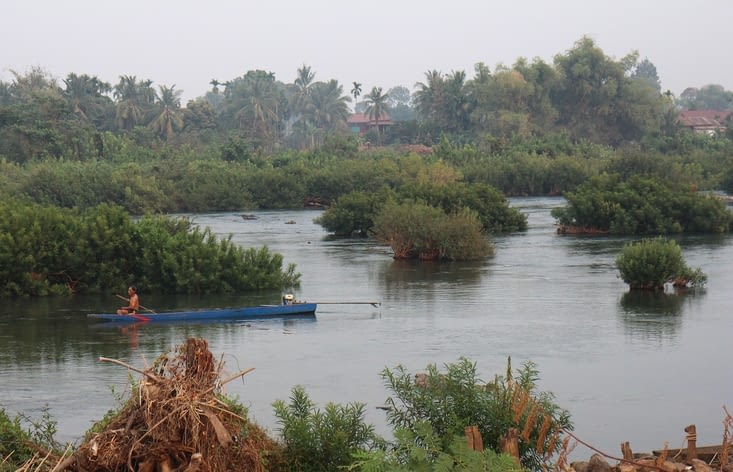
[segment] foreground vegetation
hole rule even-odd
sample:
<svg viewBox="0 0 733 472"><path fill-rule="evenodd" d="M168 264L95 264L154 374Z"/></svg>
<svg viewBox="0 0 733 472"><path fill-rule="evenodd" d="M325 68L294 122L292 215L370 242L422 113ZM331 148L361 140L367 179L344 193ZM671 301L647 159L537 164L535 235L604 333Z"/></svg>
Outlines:
<svg viewBox="0 0 733 472"><path fill-rule="evenodd" d="M176 357L161 356L168 361L148 370L146 381L133 384L130 397L115 411L111 411L85 435L83 444L69 446L64 463L73 470L111 470L117 466L166 464L171 467L199 459L214 471L225 467L243 467L247 470L317 472L342 470L363 471L404 471L425 470L466 471L485 470L514 471L552 469L555 460L561 460L563 433L572 429L568 413L555 404L551 393L536 391L538 372L530 361L514 372L509 361L506 374L488 382L478 379L476 364L464 358L440 368L429 364L425 373L409 373L401 366L384 369L380 377L392 393L387 400L387 421L393 429L393 439L381 438L365 420L365 405L358 403L341 404L328 403L322 411L314 404L303 387L295 386L288 401L278 400L272 404L278 421L278 438L270 439L258 426L247 419L247 409L236 400L222 396L215 385L221 366L217 367L207 349L187 349L181 346ZM21 466L39 471L50 470L62 459L62 446L53 440L54 422L48 417L24 430L20 417L12 418L0 409L0 471L15 470ZM468 425L478 431L472 447L468 446L465 430ZM206 405L216 394L216 413ZM507 448L508 438L514 438L516 449ZM188 340L189 344L202 345L202 340ZM124 424L136 425L123 434ZM167 388L175 388L176 394L171 396ZM175 434L182 435L176 441L170 438ZM201 422L200 410L208 420Z"/></svg>

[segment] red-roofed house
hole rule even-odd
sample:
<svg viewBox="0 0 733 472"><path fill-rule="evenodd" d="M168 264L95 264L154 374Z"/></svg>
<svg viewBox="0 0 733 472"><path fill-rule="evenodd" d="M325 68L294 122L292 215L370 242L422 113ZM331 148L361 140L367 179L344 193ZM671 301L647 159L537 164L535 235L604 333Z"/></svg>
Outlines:
<svg viewBox="0 0 733 472"><path fill-rule="evenodd" d="M347 120L348 125L354 133L358 133L359 135L363 135L368 131L377 127L377 123L376 120L370 119L369 116L363 113L354 113L349 116ZM387 114L380 116L378 124L380 133L385 131L387 127L394 125L391 117Z"/></svg>
<svg viewBox="0 0 733 472"><path fill-rule="evenodd" d="M731 115L731 111L703 110L686 110L679 113L678 122L684 127L690 128L693 132L700 133L704 133L712 135L718 132L726 131L725 123Z"/></svg>

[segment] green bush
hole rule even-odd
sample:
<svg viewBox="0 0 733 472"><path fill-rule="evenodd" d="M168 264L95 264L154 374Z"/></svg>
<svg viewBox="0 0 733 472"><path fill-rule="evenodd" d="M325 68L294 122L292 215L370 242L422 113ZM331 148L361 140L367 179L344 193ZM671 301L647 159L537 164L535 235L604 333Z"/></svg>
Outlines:
<svg viewBox="0 0 733 472"><path fill-rule="evenodd" d="M687 233L723 233L729 231L733 219L733 215L720 200L693 192L688 188L663 180L657 180L635 175L624 181L618 174L593 177L583 184L574 192L566 194L568 204L564 207L554 208L551 213L561 225L590 231L607 232L614 234L664 234Z"/></svg>
<svg viewBox="0 0 733 472"><path fill-rule="evenodd" d="M315 224L320 224L323 228L337 236L366 236L373 226L375 217L382 205L383 197L365 192L351 192L338 198L334 204L313 220Z"/></svg>
<svg viewBox="0 0 733 472"><path fill-rule="evenodd" d="M679 286L700 286L706 284L707 276L699 269L690 269L683 259L680 246L673 240L667 240L663 238L655 238L653 239L644 239L640 241L627 243L616 259L616 265L620 273L621 279L633 289L663 289L665 283L672 282Z"/></svg>
<svg viewBox="0 0 733 472"><path fill-rule="evenodd" d="M395 259L408 259L419 258L425 260L477 260L493 255L493 247L487 235L483 233L481 225L475 212L465 209L449 215L441 209L419 202L408 202L402 203L388 202L374 219L373 236L379 241L387 244L392 248Z"/></svg>
<svg viewBox="0 0 733 472"><path fill-rule="evenodd" d="M121 207L102 205L83 211L23 203L17 200L0 202L0 296L30 295L35 296L68 293L91 293L123 288L133 282L148 291L167 293L205 293L287 288L297 286L300 277L292 263L284 270L282 255L270 252L268 248L243 248L236 245L228 238L218 239L209 228L202 229L187 220L147 216L135 223Z"/></svg>
<svg viewBox="0 0 733 472"><path fill-rule="evenodd" d="M441 208L445 213L450 214L458 212L465 208L469 208L475 212L481 224L482 230L491 233L523 231L527 229L527 216L515 208L509 207L507 200L503 194L490 185L479 183L468 184L464 183L456 183L449 185L430 185L408 186L401 190L401 194L405 200L417 200L424 201L429 205Z"/></svg>
<svg viewBox="0 0 733 472"><path fill-rule="evenodd" d="M372 426L364 423L365 405L358 403L352 403L347 405L327 404L323 411L317 409L302 387L296 386L292 391L289 404L279 399L272 404L280 425L279 430L285 445L284 458L288 471L301 472L324 472L340 470L352 463L354 454L361 451L369 451L382 442L375 434Z"/></svg>
<svg viewBox="0 0 733 472"><path fill-rule="evenodd" d="M0 408L0 472L9 472L26 469L20 468L42 451L57 451L60 447L55 438L57 423L51 417L46 407L40 420L35 421L20 414L11 419L7 414L4 408ZM24 419L31 426L25 430L23 424Z"/></svg>
<svg viewBox="0 0 733 472"><path fill-rule="evenodd" d="M478 471L506 472L523 470L511 456L488 449L478 452L468 447L465 436L455 436L445 450L442 445L442 440L434 432L428 422L417 423L415 432L404 429L395 430L395 443L392 448L372 451L361 451L356 453L354 463L346 470L357 470L361 472L398 472L431 471L473 472Z"/></svg>
<svg viewBox="0 0 733 472"><path fill-rule="evenodd" d="M536 392L537 371L531 362L527 362L517 373L517 379L513 378L509 362L506 378L498 377L492 382L482 382L477 376L476 365L462 357L458 363L445 365L446 373L441 373L435 365L429 365L425 374L417 376L409 373L402 366L382 371L383 382L395 395L387 399L387 420L397 430L408 430L418 435L417 443L432 443L434 434L440 441L433 449L449 451L456 436L463 435L465 427L473 425L477 426L482 436L484 447L498 453L502 451L501 441L511 427L526 432L528 439L520 442L520 459L523 466L531 470L539 470L552 452L552 437L563 430L572 428L568 413L555 404L551 392ZM525 394L525 405L535 405L519 412L517 398ZM422 423L427 423L430 427L426 430Z"/></svg>

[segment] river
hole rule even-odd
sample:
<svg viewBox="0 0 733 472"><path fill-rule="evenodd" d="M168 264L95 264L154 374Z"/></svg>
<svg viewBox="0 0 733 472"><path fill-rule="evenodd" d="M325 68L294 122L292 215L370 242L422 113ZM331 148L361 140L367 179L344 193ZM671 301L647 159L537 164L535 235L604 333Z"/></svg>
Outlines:
<svg viewBox="0 0 733 472"><path fill-rule="evenodd" d="M192 214L195 222L250 248L266 245L296 265L303 278L295 298L322 303L314 320L219 323L148 326L126 332L88 321L86 313L106 311L120 305L114 295L28 300L5 300L0 310L0 403L11 415L20 412L38 420L46 409L58 423L60 441L76 441L129 391L127 370L98 360L104 355L142 368L192 335L206 338L213 354L225 362L228 374L254 366L244 378L226 385L226 391L249 407L252 418L276 435L277 425L271 405L275 399L287 400L294 385L302 385L321 409L326 402L367 404L367 420L388 436L383 411L377 409L389 395L378 374L399 364L417 373L429 364L446 365L465 357L475 362L483 380L504 374L509 356L515 369L528 360L536 364L540 374L539 389L555 393L557 403L571 412L577 437L607 453L620 456L620 443L629 441L634 452L683 446L687 424L697 424L698 445L721 442L725 404L733 409L733 315L733 236L691 236L679 239L688 266L701 268L708 276L707 288L685 294L632 295L620 278L613 262L628 238L559 236L549 209L565 203L561 198L516 198L510 203L528 214L529 228L525 233L495 237L496 256L479 263L419 263L392 260L389 250L371 241L331 240L313 220L317 211L255 211L256 220L245 220L238 213ZM201 306L277 303L280 293L202 297L148 295L141 286L141 304L157 310ZM341 301L380 301L381 306L325 304ZM587 459L593 452L579 444L573 455Z"/></svg>

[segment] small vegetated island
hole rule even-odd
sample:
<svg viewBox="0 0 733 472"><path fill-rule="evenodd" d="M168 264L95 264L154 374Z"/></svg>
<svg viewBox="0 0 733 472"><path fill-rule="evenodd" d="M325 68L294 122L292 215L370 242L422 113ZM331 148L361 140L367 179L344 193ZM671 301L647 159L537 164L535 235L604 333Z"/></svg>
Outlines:
<svg viewBox="0 0 733 472"><path fill-rule="evenodd" d="M266 248L241 248L228 238L217 238L209 228L201 229L188 219L159 216L145 216L135 221L119 206L104 204L84 210L60 208L11 199L0 203L0 296L41 296L54 294L97 293L113 289L118 290L133 282L149 292L166 293L221 293L297 286L300 278L293 264L283 267L283 256Z"/></svg>
<svg viewBox="0 0 733 472"><path fill-rule="evenodd" d="M445 260L475 260L484 258L493 254L493 246L490 239L491 232L506 232L527 230L526 215L509 206L503 194L488 184L454 182L450 184L436 184L406 185L396 192L386 189L379 193L351 192L341 197L315 221L337 236L370 236L390 246L396 259Z"/></svg>
<svg viewBox="0 0 733 472"><path fill-rule="evenodd" d="M568 206L552 209L552 215L558 220L558 233L637 235L648 236L687 233L724 233L730 230L733 215L719 199L698 193L686 187L666 181L636 175L624 180L619 174L595 176L566 195ZM662 289L667 282L676 287L700 286L705 284L707 277L700 269L692 269L686 265L679 246L675 241L660 237L653 237L626 244L616 261L621 277L632 289Z"/></svg>

